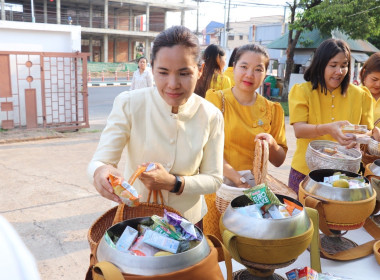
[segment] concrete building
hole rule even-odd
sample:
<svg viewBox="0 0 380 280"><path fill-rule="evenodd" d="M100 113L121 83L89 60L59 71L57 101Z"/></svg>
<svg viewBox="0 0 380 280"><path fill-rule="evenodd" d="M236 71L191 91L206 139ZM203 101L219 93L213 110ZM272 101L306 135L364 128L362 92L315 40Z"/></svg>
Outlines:
<svg viewBox="0 0 380 280"><path fill-rule="evenodd" d="M127 62L135 59L138 54L143 54L150 58L150 46L156 35L167 27L167 20L168 12L181 12L181 25L184 25L184 13L188 10L197 10L196 5L191 5L183 0L171 1L149 0L144 1L124 0L36 0L32 1L16 0L9 1L0 0L1 20L56 24L61 25L81 25L81 51L90 53L89 61L116 62Z"/></svg>

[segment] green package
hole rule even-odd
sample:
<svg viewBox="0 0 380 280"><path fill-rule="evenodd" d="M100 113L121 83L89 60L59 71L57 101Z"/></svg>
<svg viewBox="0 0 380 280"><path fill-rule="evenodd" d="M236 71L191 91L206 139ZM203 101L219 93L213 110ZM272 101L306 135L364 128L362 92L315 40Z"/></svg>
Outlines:
<svg viewBox="0 0 380 280"><path fill-rule="evenodd" d="M278 205L281 204L281 203L277 197L266 185L267 184L261 184L244 191L244 194L251 200L256 204L265 204L263 205L272 204Z"/></svg>

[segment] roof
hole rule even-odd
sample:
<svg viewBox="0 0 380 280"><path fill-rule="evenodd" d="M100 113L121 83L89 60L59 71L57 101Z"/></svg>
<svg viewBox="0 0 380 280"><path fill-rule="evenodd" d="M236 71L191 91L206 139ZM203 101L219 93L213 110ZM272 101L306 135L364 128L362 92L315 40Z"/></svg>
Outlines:
<svg viewBox="0 0 380 280"><path fill-rule="evenodd" d="M212 21L206 26L205 30L206 28L206 34L215 33L216 31L216 29L223 28L225 24L217 22L213 21Z"/></svg>
<svg viewBox="0 0 380 280"><path fill-rule="evenodd" d="M317 29L310 31L306 31L302 32L299 41L297 42L296 49L315 49L325 40L331 38L341 39L345 41L349 46L351 51L362 52L374 53L380 51L376 47L367 41L363 40L355 40L350 38L342 32L338 31L334 31L329 35L324 35ZM267 45L267 49L287 49L288 41L288 32L276 40Z"/></svg>

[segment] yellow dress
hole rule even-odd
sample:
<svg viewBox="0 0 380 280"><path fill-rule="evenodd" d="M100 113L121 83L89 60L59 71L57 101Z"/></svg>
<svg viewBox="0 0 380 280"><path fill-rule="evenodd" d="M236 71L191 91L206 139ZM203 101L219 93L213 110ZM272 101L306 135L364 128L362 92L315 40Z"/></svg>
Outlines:
<svg viewBox="0 0 380 280"><path fill-rule="evenodd" d="M285 134L285 129L284 112L280 104L269 100L258 94L256 101L252 106L244 106L239 103L233 95L231 89L227 89L223 91L225 99L224 119L225 123L224 129L225 135L224 158L236 171L245 170L251 170L254 157L255 144L254 140L257 134L262 133L267 133L271 134L279 145L287 152L287 146ZM222 108L222 97L220 91L208 90L205 98L219 108Z"/></svg>
<svg viewBox="0 0 380 280"><path fill-rule="evenodd" d="M252 106L243 106L236 100L232 93L231 88L223 90L225 99L224 106L224 117L225 125L224 129L225 135L224 154L224 158L236 171L245 170L252 170L253 162L255 151L255 144L254 140L256 135L263 132L271 134L277 142L283 148L286 154L288 149L285 134L285 130L284 111L279 103L270 101L258 94L256 101ZM205 234L212 234L220 238L219 228L215 228L215 224L220 218L220 214L215 205L215 194L205 195L208 211L203 220L203 228ZM206 93L206 99L222 110L222 96L220 91L210 89Z"/></svg>
<svg viewBox="0 0 380 280"><path fill-rule="evenodd" d="M228 77L229 77L231 82L231 86L232 88L235 84L234 78L233 67L228 67L223 74Z"/></svg>
<svg viewBox="0 0 380 280"><path fill-rule="evenodd" d="M217 75L216 83L214 79L215 75L215 73L211 80L210 87L209 87L210 89L221 90L228 88L231 88L231 82L229 77L224 75Z"/></svg>
<svg viewBox="0 0 380 280"><path fill-rule="evenodd" d="M371 94L373 102L374 120L374 122L380 118L380 97L377 101L372 95L373 94ZM368 88L363 85L360 86L360 87L365 90L369 91ZM380 128L380 123L376 126Z"/></svg>
<svg viewBox="0 0 380 280"><path fill-rule="evenodd" d="M367 125L369 130L373 128L373 103L371 94L367 91L350 83L346 94L342 96L340 87L336 89L331 93L325 94L321 92L320 88L313 90L310 82L300 84L295 84L292 88L289 94L289 106L290 124L301 122L305 122L309 124L324 124L339 121L346 120L353 124ZM310 171L306 163L305 156L307 147L310 142L314 140L324 140L337 141L329 135L325 135L317 138L312 138L308 139L302 138L297 139L297 145L292 162L291 167L302 174L307 175Z"/></svg>

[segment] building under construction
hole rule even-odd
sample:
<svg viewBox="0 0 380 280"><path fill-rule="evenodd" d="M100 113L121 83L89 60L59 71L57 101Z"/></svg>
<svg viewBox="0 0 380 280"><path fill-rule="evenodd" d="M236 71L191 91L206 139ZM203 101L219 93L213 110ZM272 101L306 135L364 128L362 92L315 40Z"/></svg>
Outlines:
<svg viewBox="0 0 380 280"><path fill-rule="evenodd" d="M197 9L196 5L179 0L175 1L147 0L142 1L136 0L16 0L8 1L0 0L1 20L43 23L66 25L81 25L81 51L90 53L89 61L98 62L125 62L134 60L140 55L150 56L150 46L156 35L167 27L168 17L168 12L181 12L181 25L183 25L185 11Z"/></svg>

